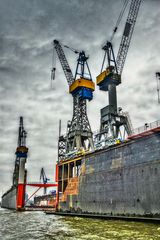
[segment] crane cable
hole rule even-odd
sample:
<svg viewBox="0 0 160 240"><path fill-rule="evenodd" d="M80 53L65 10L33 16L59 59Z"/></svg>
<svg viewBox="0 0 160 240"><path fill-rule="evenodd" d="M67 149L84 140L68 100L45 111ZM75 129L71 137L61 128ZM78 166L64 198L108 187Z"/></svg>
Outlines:
<svg viewBox="0 0 160 240"><path fill-rule="evenodd" d="M127 6L130 0L124 0L124 2L120 13L118 18L114 29L113 28L113 32L110 39L110 41L111 43L113 39L115 34L116 33L118 28L123 16Z"/></svg>
<svg viewBox="0 0 160 240"><path fill-rule="evenodd" d="M160 103L160 72L156 72L157 82L157 89L158 99L158 103Z"/></svg>
<svg viewBox="0 0 160 240"><path fill-rule="evenodd" d="M55 80L55 76L56 66L56 56L54 46L53 48L52 61L51 75L51 89L52 87L52 80Z"/></svg>
<svg viewBox="0 0 160 240"><path fill-rule="evenodd" d="M80 53L81 52L73 48L66 45L63 45L64 47L69 49L75 53L76 54Z"/></svg>

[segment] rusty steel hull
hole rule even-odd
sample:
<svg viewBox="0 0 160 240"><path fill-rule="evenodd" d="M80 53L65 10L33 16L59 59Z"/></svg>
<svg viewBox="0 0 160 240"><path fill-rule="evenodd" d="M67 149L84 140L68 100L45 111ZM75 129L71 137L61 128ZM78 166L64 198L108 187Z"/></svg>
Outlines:
<svg viewBox="0 0 160 240"><path fill-rule="evenodd" d="M122 144L114 146L89 154L82 158L81 169L79 177L78 190L78 194L70 195L68 194L66 201L60 201L59 206L59 211L68 212L86 213L115 216L137 216L156 217L160 217L160 190L159 186L160 174L160 133L158 132L138 139L132 140Z"/></svg>

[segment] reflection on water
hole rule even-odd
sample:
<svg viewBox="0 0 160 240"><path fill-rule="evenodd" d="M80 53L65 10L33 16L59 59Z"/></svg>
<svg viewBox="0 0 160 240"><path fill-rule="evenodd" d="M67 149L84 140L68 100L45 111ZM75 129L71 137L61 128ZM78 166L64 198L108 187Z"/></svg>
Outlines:
<svg viewBox="0 0 160 240"><path fill-rule="evenodd" d="M47 215L42 212L18 212L0 209L0 239L5 240L33 240L37 239L42 240L68 240L73 239L80 240L84 239L93 240L133 240L160 240L160 225L156 225L147 223L140 223L120 221L88 219L84 218L74 217L63 217L51 215Z"/></svg>

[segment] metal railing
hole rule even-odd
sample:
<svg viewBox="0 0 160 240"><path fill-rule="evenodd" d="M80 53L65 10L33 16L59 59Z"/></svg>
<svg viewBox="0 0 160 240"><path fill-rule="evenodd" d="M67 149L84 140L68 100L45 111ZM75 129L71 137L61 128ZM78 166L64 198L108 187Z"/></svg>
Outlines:
<svg viewBox="0 0 160 240"><path fill-rule="evenodd" d="M133 129L133 131L132 135L140 134L141 133L151 130L155 128L160 127L160 120L157 120L157 121L150 123L146 123L142 126L135 129Z"/></svg>
<svg viewBox="0 0 160 240"><path fill-rule="evenodd" d="M114 139L111 137L107 137L107 133L106 131L106 136L102 138L99 138L99 135L105 133L105 131L101 132L98 130L97 130L93 132L93 137L95 150L97 149L101 149L107 146L113 145L119 143L119 139ZM134 129L132 129L132 133L129 137L146 132L153 129L160 127L160 120L158 120L150 123L146 123L142 126ZM90 149L87 150L79 151L76 150L65 155L65 158L68 159L75 157L78 157L79 155L83 155L89 152L92 152L92 150ZM123 139L121 139L121 141L125 141L127 138Z"/></svg>

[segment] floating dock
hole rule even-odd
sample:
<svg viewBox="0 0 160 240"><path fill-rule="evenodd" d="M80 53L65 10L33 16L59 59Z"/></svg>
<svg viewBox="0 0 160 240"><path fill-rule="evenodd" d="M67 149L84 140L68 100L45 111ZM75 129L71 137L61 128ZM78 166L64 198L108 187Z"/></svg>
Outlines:
<svg viewBox="0 0 160 240"><path fill-rule="evenodd" d="M72 214L71 213L84 215L85 214L102 216L106 215L110 217L117 217L122 216L127 217L160 218L160 194L159 187L160 165L160 120L143 129L139 128L136 133L129 137L127 141L99 150L95 151L73 159L68 159L61 161L57 164L57 175L59 200L58 213Z"/></svg>

